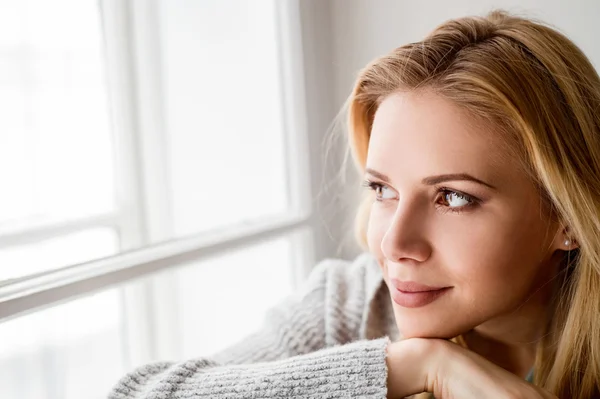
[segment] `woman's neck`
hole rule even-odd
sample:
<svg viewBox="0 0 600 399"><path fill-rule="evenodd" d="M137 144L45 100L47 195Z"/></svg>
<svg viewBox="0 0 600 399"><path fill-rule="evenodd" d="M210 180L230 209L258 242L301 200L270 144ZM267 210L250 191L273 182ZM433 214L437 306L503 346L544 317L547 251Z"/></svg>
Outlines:
<svg viewBox="0 0 600 399"><path fill-rule="evenodd" d="M493 363L524 379L529 373L535 361L536 351L536 343L522 344L517 344L506 341L500 341L479 332L475 329L464 335L465 341L469 349L484 357Z"/></svg>

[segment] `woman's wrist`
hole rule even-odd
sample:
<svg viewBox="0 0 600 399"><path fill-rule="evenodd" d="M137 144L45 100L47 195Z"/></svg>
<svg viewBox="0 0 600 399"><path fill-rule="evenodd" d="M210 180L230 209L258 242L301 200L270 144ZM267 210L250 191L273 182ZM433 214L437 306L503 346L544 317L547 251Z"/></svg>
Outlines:
<svg viewBox="0 0 600 399"><path fill-rule="evenodd" d="M414 338L395 342L388 344L386 360L388 372L387 383L388 392L387 397L389 399L401 398L418 393L424 392L426 389L427 371L426 366L430 343L425 339Z"/></svg>

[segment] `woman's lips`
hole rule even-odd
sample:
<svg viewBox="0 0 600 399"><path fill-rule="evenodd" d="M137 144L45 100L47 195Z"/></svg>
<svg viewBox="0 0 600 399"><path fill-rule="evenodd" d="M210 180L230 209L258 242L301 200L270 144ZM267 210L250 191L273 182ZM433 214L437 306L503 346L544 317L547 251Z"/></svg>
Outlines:
<svg viewBox="0 0 600 399"><path fill-rule="evenodd" d="M390 281L394 287L398 290L405 292L418 292L433 291L442 289L448 287L440 286L430 286L411 281L404 281L397 279L391 279Z"/></svg>
<svg viewBox="0 0 600 399"><path fill-rule="evenodd" d="M453 287L434 287L410 281L402 281L395 279L389 280L392 284L391 291L391 295L394 302L401 306L409 308L416 308L424 306L431 303L450 290Z"/></svg>

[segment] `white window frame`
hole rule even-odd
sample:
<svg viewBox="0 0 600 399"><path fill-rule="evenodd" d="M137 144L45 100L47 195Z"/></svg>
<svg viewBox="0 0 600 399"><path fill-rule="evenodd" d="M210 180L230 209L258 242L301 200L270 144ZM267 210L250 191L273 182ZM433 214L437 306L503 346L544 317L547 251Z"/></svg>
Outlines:
<svg viewBox="0 0 600 399"><path fill-rule="evenodd" d="M294 242L294 284L298 285L307 275L315 261L314 244L315 231L321 228L312 206L311 184L320 171L311 170L309 163L309 140L314 140L307 131L304 68L300 14L300 0L277 1L278 34L283 92L288 191L291 202L286 214L267 217L254 223L246 223L171 241L172 230L165 163L155 160L165 160L165 108L162 103L161 54L157 0L103 0L101 9L108 62L107 66L114 125L120 130L114 135L119 141L115 170L123 174L117 178L118 213L64 223L47 224L0 236L0 246L53 237L91 227L112 226L120 232L123 252L118 255L11 280L0 283L0 322L112 287L120 287L127 320L134 314L138 319L125 328L131 363L137 363L179 355L177 339L161 326L177 322L176 307L170 294L173 282L163 274L159 278L151 277L158 272L205 259L269 239L289 235ZM138 331L133 331L132 325L140 326Z"/></svg>

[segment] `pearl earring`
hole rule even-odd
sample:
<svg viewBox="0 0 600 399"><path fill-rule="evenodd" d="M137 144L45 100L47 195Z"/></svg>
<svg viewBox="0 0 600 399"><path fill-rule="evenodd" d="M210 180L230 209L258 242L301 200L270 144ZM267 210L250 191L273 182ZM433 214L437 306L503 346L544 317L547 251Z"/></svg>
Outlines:
<svg viewBox="0 0 600 399"><path fill-rule="evenodd" d="M567 239L564 243L565 246L569 247L571 245L571 241Z"/></svg>

